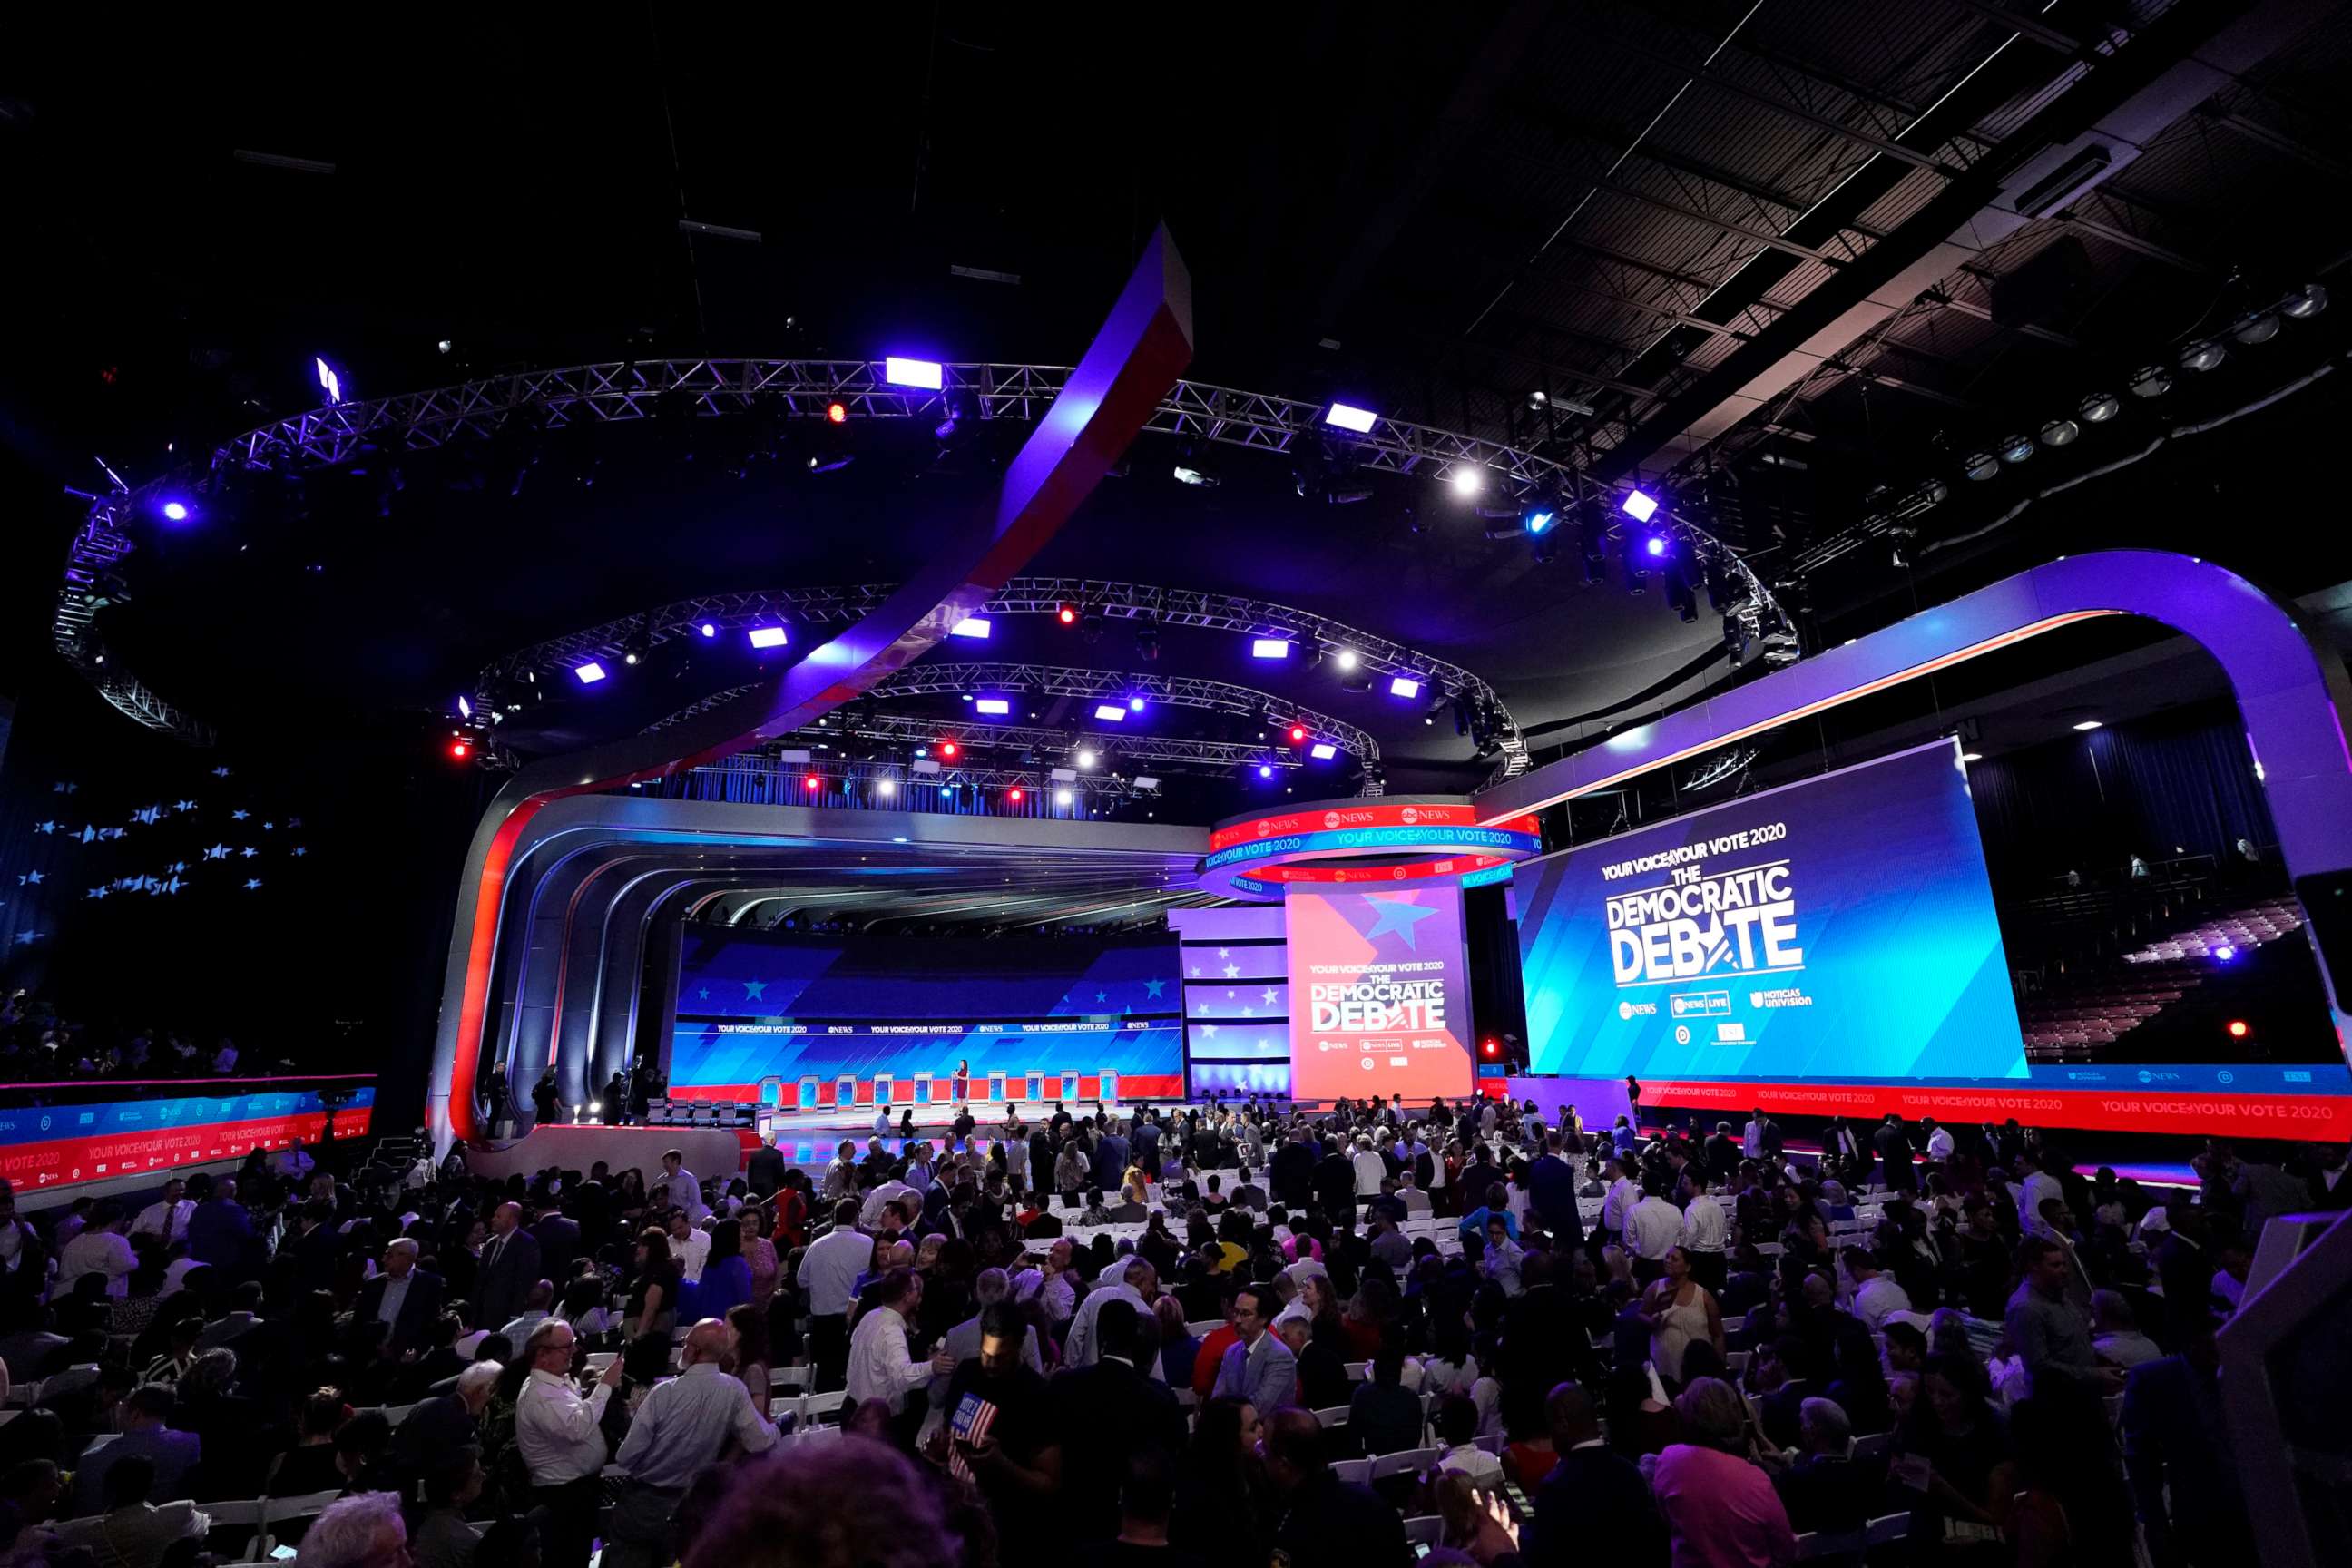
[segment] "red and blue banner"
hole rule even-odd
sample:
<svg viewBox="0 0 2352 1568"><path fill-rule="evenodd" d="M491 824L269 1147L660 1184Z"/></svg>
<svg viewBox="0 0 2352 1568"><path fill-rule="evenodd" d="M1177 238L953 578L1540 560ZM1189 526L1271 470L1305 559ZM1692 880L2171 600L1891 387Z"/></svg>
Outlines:
<svg viewBox="0 0 2352 1568"><path fill-rule="evenodd" d="M323 1139L328 1115L318 1089L249 1094L126 1100L0 1110L0 1174L20 1191L128 1176L212 1161L240 1158L253 1149L276 1150ZM338 1139L366 1136L370 1132L373 1089L358 1088L350 1102L336 1110L333 1132Z"/></svg>

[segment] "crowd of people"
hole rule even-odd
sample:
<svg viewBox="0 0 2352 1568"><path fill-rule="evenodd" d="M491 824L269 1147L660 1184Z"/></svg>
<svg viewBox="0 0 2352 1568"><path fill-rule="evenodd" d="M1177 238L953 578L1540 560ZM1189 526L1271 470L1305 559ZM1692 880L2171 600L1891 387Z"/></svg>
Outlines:
<svg viewBox="0 0 2352 1568"><path fill-rule="evenodd" d="M2128 1563L2138 1522L2158 1564L2211 1563L2242 1549L2245 1520L2214 1414L2213 1323L2234 1304L2254 1226L2285 1206L2352 1201L2340 1149L2308 1168L2275 1150L2208 1151L2196 1193L2079 1175L2024 1128L1904 1128L1792 1156L1769 1116L1704 1129L1584 1128L1570 1108L1384 1101L1310 1113L1249 1104L958 1123L939 1141L847 1140L814 1173L769 1147L706 1181L673 1150L650 1173L596 1167L492 1180L411 1151L340 1173L291 1159L168 1184L151 1202L81 1201L26 1223L0 1190L0 1363L37 1394L0 1429L0 1563L93 1558L103 1568L152 1568L205 1536L208 1503L341 1492L299 1540L317 1568L586 1563L601 1541L605 1568L757 1563L992 1566L1040 1551L1129 1568L1404 1568L1412 1518L1448 1563L1785 1564L1799 1537L1906 1515L1902 1551L1916 1563ZM1411 1460L1359 1479L1335 1466L1400 1453Z"/></svg>
<svg viewBox="0 0 2352 1568"><path fill-rule="evenodd" d="M73 1094L83 1081L100 1088L107 1081L271 1076L300 1070L295 1063L276 1053L245 1048L226 1036L203 1041L192 1031L91 1023L65 1016L49 999L22 987L0 996L0 1106L45 1104Z"/></svg>

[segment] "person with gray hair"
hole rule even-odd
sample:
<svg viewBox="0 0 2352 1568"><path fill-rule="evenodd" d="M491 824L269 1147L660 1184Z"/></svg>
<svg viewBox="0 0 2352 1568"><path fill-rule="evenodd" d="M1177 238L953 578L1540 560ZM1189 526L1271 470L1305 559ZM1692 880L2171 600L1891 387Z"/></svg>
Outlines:
<svg viewBox="0 0 2352 1568"><path fill-rule="evenodd" d="M394 1464L409 1476L425 1476L462 1446L479 1442L479 1421L505 1370L501 1363L494 1360L473 1362L462 1369L444 1392L415 1404L394 1433L390 1452Z"/></svg>
<svg viewBox="0 0 2352 1568"><path fill-rule="evenodd" d="M1064 1364L1073 1369L1094 1364L1101 1353L1095 1325L1102 1307L1108 1300L1127 1300L1139 1318L1151 1316L1153 1300L1158 1292L1157 1269L1149 1262L1138 1257L1127 1262L1118 1284L1099 1280L1077 1306L1066 1339Z"/></svg>
<svg viewBox="0 0 2352 1568"><path fill-rule="evenodd" d="M409 1559L399 1496L387 1490L357 1494L338 1500L318 1516L302 1536L299 1553L305 1568L406 1568Z"/></svg>
<svg viewBox="0 0 2352 1568"><path fill-rule="evenodd" d="M2095 1351L2102 1360L2127 1369L2161 1358L2165 1352L2152 1339L2137 1329L2135 1316L2126 1300L2118 1292L2105 1289L2093 1291L2091 1304Z"/></svg>
<svg viewBox="0 0 2352 1568"><path fill-rule="evenodd" d="M952 1327L941 1337L940 1346L960 1365L981 1355L982 1319L990 1308L1008 1300L1012 1290L1011 1279L1002 1268L982 1269L971 1284L975 1310L971 1317ZM1025 1310L1017 1315L1024 1321L1021 1362L1032 1371L1043 1376L1043 1361L1037 1328ZM944 1411L953 1372L932 1377L929 1392L930 1405Z"/></svg>
<svg viewBox="0 0 2352 1568"><path fill-rule="evenodd" d="M1766 1471L1748 1457L1753 1447L1748 1408L1738 1393L1721 1378L1695 1378L1674 1402L1685 1440L1667 1447L1658 1457L1651 1477L1653 1493L1669 1529L1672 1561L1680 1568L1767 1564L1780 1568L1796 1561L1797 1546L1788 1513Z"/></svg>
<svg viewBox="0 0 2352 1568"><path fill-rule="evenodd" d="M1885 1493L1886 1478L1884 1459L1859 1459L1853 1454L1852 1423L1844 1408L1830 1399L1811 1396L1801 1402L1800 1415L1801 1450L1795 1461L1774 1477L1774 1485L1795 1531L1858 1531L1864 1528Z"/></svg>

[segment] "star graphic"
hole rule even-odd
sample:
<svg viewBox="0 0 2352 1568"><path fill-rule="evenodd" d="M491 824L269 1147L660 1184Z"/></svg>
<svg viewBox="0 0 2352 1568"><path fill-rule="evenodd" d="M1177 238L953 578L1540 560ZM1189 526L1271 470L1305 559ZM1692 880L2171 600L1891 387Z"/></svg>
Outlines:
<svg viewBox="0 0 2352 1568"><path fill-rule="evenodd" d="M257 890L262 885L260 879L248 879L245 884L246 890Z"/></svg>
<svg viewBox="0 0 2352 1568"><path fill-rule="evenodd" d="M173 809L182 813L193 812L196 808L196 803L193 800L182 800L175 803Z"/></svg>
<svg viewBox="0 0 2352 1568"><path fill-rule="evenodd" d="M756 999L763 999L764 985L766 982L745 982L746 1000Z"/></svg>
<svg viewBox="0 0 2352 1568"><path fill-rule="evenodd" d="M1202 973L1202 966L1195 964L1190 967L1190 976L1196 978L1200 977Z"/></svg>
<svg viewBox="0 0 2352 1568"><path fill-rule="evenodd" d="M710 993L708 987L703 987L699 989L699 1000L709 1000Z"/></svg>
<svg viewBox="0 0 2352 1568"><path fill-rule="evenodd" d="M118 839L124 837L127 829L120 827L102 829L100 834L100 837L106 839Z"/></svg>
<svg viewBox="0 0 2352 1568"><path fill-rule="evenodd" d="M307 847L297 845L290 850L291 855L297 858L301 858L307 856Z"/></svg>
<svg viewBox="0 0 2352 1568"><path fill-rule="evenodd" d="M34 885L40 885L45 880L45 873L36 870L26 874L20 879L20 882Z"/></svg>
<svg viewBox="0 0 2352 1568"><path fill-rule="evenodd" d="M159 805L133 811L131 819L134 824L153 825L159 820L162 809Z"/></svg>
<svg viewBox="0 0 2352 1568"><path fill-rule="evenodd" d="M185 871L188 868L185 862L175 862L167 868L168 871L175 876Z"/></svg>
<svg viewBox="0 0 2352 1568"><path fill-rule="evenodd" d="M1235 988L1228 987L1225 992L1225 995L1226 999L1231 1000L1235 998L1237 994Z"/></svg>
<svg viewBox="0 0 2352 1568"><path fill-rule="evenodd" d="M274 830L275 823L270 821L265 821L262 825L263 830L266 832Z"/></svg>
<svg viewBox="0 0 2352 1568"><path fill-rule="evenodd" d="M29 930L17 932L15 940L20 944L28 944L37 940L42 933Z"/></svg>
<svg viewBox="0 0 2352 1568"><path fill-rule="evenodd" d="M1416 950L1415 929L1420 921L1437 913L1433 907L1423 907L1397 899L1381 898L1376 895L1368 895L1378 908L1378 917L1373 925L1365 934L1368 940L1375 941L1383 934L1393 933L1402 937L1406 947Z"/></svg>
<svg viewBox="0 0 2352 1568"><path fill-rule="evenodd" d="M1099 990L1096 994L1095 999L1098 1003L1107 1001L1107 992Z"/></svg>
<svg viewBox="0 0 2352 1568"><path fill-rule="evenodd" d="M1262 994L1262 1001L1268 1005L1276 1004L1277 993L1274 987L1268 985Z"/></svg>
<svg viewBox="0 0 2352 1568"><path fill-rule="evenodd" d="M1202 1036L1207 1038L1214 1038L1218 1032L1218 1026L1211 1024L1202 1026L1200 1031Z"/></svg>
<svg viewBox="0 0 2352 1568"><path fill-rule="evenodd" d="M212 772L213 776L219 778L225 778L230 775L230 769L225 764L215 768Z"/></svg>
<svg viewBox="0 0 2352 1568"><path fill-rule="evenodd" d="M1221 960L1230 958L1230 952L1227 948L1220 948L1217 952L1216 956Z"/></svg>
<svg viewBox="0 0 2352 1568"><path fill-rule="evenodd" d="M70 835L85 844L95 842L101 837L100 830L93 826L87 826L79 835Z"/></svg>
<svg viewBox="0 0 2352 1568"><path fill-rule="evenodd" d="M46 835L53 835L58 825L55 820L49 820L37 825L36 833Z"/></svg>
<svg viewBox="0 0 2352 1568"><path fill-rule="evenodd" d="M232 820L242 821L248 819L250 813L244 809L236 809L231 812Z"/></svg>
<svg viewBox="0 0 2352 1568"><path fill-rule="evenodd" d="M1242 1016L1246 1018L1255 1016L1255 1008L1252 1006L1244 1006L1242 1010Z"/></svg>
<svg viewBox="0 0 2352 1568"><path fill-rule="evenodd" d="M1210 1011L1210 1003L1202 1002L1197 1005L1196 1012L1200 1015L1205 1016Z"/></svg>
<svg viewBox="0 0 2352 1568"><path fill-rule="evenodd" d="M286 821L286 825L290 828L299 828L302 825L302 818L299 816L289 816Z"/></svg>
<svg viewBox="0 0 2352 1568"><path fill-rule="evenodd" d="M1151 979L1145 982L1148 998L1160 998L1167 981L1160 979Z"/></svg>
<svg viewBox="0 0 2352 1568"><path fill-rule="evenodd" d="M251 858L258 854L257 848L248 846L241 848L240 853L243 858Z"/></svg>
<svg viewBox="0 0 2352 1568"><path fill-rule="evenodd" d="M89 889L88 898L101 900L109 896L110 889L102 886Z"/></svg>
<svg viewBox="0 0 2352 1568"><path fill-rule="evenodd" d="M1225 977L1230 978L1237 977L1239 973L1239 966L1229 962L1223 968L1223 972Z"/></svg>
<svg viewBox="0 0 2352 1568"><path fill-rule="evenodd" d="M202 858L205 860L225 859L228 853L228 847L217 844L204 850Z"/></svg>

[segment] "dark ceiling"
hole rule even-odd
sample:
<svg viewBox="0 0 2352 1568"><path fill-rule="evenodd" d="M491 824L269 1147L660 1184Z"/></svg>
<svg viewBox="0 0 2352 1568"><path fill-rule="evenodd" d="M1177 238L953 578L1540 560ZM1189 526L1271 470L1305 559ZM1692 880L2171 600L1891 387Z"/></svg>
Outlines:
<svg viewBox="0 0 2352 1568"><path fill-rule="evenodd" d="M1404 27L1338 5L1209 11L1161 28L1058 7L791 9L772 15L467 13L461 27L303 10L298 25L144 17L134 34L58 16L0 100L0 153L17 231L0 265L22 307L0 394L18 513L5 604L11 657L38 658L58 564L100 454L137 485L317 398L310 356L332 358L362 397L586 359L719 353L1069 363L1153 224L1167 222L1194 275L1200 379L1316 401L1332 396L1544 454L1604 483L1637 479L1749 559L1815 638L1840 637L2066 547L2193 542L2208 525L2155 504L2197 482L2202 509L2231 504L2204 468L2306 439L2342 412L2343 310L2292 321L2221 364L1977 484L1965 462L2318 280L2352 249L2352 142L2334 108L2352 57L2347 8L2314 0L1931 0L1588 1L1483 9ZM942 512L975 504L1015 430L940 465L924 429L855 426L848 469L807 475L808 431L720 419L670 421L362 461L295 485L261 476L192 530L142 535L102 635L157 689L238 737L347 711L441 713L478 668L521 645L690 594L895 580L923 554ZM1713 615L1685 626L1650 594L1580 585L1574 554L1547 565L1423 479L1382 478L1358 505L1310 505L1282 454L1219 453L1217 489L1176 486L1166 438L1150 437L1031 570L1255 595L1369 630L1475 670L1541 745L1569 743L1727 678ZM1328 671L1263 676L1228 638L1171 636L1160 667L1265 688L1373 731L1395 789L1466 788L1490 767L1412 705L1336 690ZM745 675L715 648L561 700L514 731L516 745L557 749L635 726ZM2119 127L2106 178L1990 244L1953 252L2091 126ZM2227 532L2211 542L2306 592L2348 574L2332 536L2284 560ZM990 654L1122 668L1131 637L1087 644L1029 623ZM2140 466L2016 510L2036 492L2137 454ZM2199 428L2275 396L2277 406L2217 435Z"/></svg>

